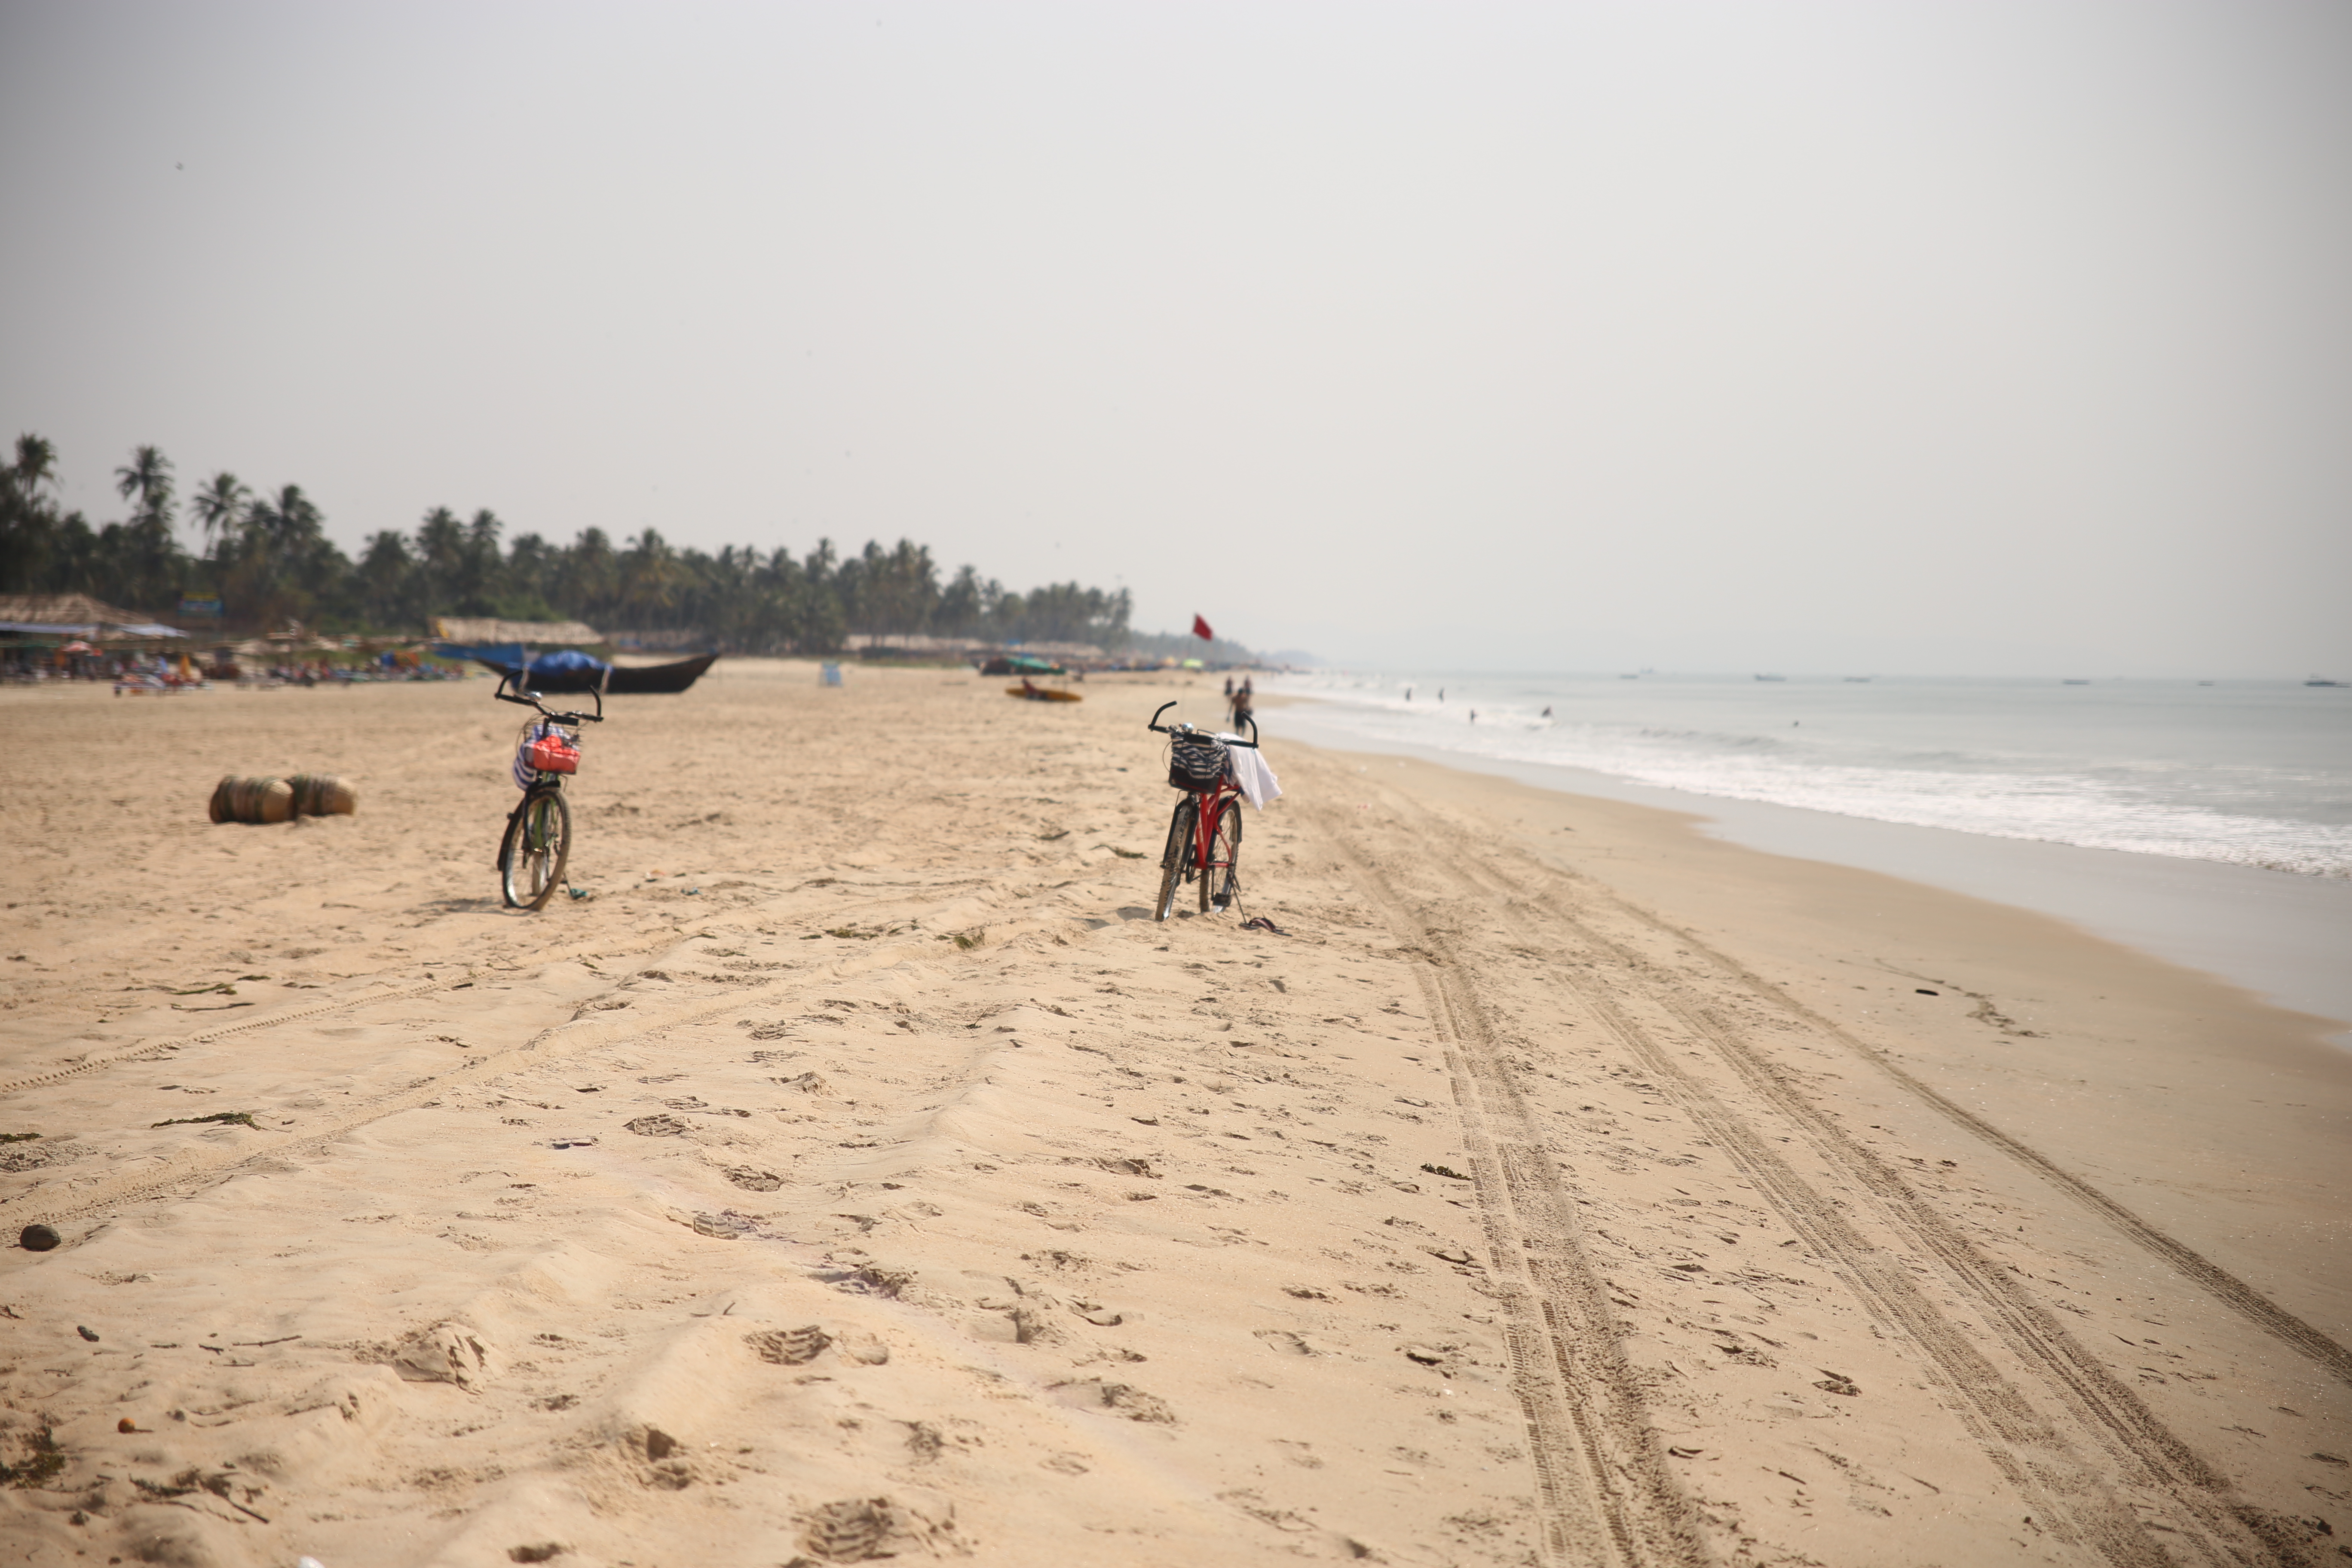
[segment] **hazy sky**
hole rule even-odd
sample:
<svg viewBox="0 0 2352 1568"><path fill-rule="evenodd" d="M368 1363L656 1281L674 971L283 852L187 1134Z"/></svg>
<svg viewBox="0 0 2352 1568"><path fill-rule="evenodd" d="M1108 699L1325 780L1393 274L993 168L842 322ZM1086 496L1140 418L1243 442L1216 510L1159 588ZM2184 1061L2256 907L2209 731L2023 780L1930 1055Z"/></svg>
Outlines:
<svg viewBox="0 0 2352 1568"><path fill-rule="evenodd" d="M443 503L563 539L589 524L710 547L913 537L1016 586L1064 577L1133 588L1140 626L1181 629L1195 611L1251 645L1394 667L2352 676L2352 6L2261 3L1578 4L289 5L0 3L0 439L32 429L58 442L68 500L100 521L122 514L108 477L135 442L159 443L193 483L223 466L257 487L302 483L346 547Z"/></svg>

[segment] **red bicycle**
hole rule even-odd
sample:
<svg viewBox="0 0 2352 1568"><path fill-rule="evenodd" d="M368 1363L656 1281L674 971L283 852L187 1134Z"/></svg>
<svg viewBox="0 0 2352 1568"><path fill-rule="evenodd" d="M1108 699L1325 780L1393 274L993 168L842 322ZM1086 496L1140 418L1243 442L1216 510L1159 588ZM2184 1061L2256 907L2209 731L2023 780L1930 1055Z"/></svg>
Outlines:
<svg viewBox="0 0 2352 1568"><path fill-rule="evenodd" d="M1161 879L1153 914L1156 922L1171 919L1182 884L1197 881L1200 913L1228 908L1239 895L1237 863L1242 832L1241 793L1228 764L1229 747L1257 748L1255 720L1243 713L1236 725L1247 724L1251 740L1221 736L1185 722L1165 727L1158 721L1176 701L1163 704L1148 723L1149 729L1170 736L1169 784L1186 792L1174 806L1161 864Z"/></svg>

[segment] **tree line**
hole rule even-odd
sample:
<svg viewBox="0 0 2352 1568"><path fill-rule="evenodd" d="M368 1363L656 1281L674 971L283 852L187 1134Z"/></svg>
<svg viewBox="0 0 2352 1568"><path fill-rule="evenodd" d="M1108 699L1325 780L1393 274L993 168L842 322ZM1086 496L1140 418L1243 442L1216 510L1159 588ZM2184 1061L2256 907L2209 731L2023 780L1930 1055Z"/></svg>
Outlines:
<svg viewBox="0 0 2352 1568"><path fill-rule="evenodd" d="M850 635L928 635L990 641L1074 641L1118 648L1129 639L1130 595L1065 582L1013 593L966 564L944 578L928 547L904 540L843 556L827 539L797 558L789 549L729 545L714 552L671 545L655 528L617 542L598 528L584 529L567 545L530 531L513 533L487 508L464 520L446 506L428 510L413 531L379 530L352 559L325 535L325 513L297 484L257 493L227 470L213 474L189 498L185 515L201 537L193 553L180 542L173 464L154 446L140 446L114 477L130 514L95 528L58 501L53 443L25 434L0 474L0 593L79 592L171 620L183 597L220 598L226 625L257 630L294 621L319 632L423 635L436 615L583 621L607 630L697 629L725 651L832 652Z"/></svg>

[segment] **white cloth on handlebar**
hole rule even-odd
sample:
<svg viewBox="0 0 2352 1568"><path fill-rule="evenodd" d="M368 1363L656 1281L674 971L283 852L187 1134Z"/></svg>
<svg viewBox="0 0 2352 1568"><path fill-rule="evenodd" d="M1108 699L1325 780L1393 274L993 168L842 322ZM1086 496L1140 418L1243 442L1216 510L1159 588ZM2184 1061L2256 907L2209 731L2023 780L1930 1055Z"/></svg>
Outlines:
<svg viewBox="0 0 2352 1568"><path fill-rule="evenodd" d="M1257 748L1229 744L1227 753L1229 769L1238 787L1253 805L1262 810L1268 802L1280 797L1283 791L1274 772ZM1223 732L1216 737L1222 742L1234 742L1242 739L1235 733Z"/></svg>

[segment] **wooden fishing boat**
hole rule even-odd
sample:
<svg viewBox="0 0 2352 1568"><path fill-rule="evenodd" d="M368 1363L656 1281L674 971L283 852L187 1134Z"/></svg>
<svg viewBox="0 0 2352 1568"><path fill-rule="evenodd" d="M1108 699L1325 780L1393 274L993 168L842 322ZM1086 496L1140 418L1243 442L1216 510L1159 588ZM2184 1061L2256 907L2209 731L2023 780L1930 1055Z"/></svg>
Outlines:
<svg viewBox="0 0 2352 1568"><path fill-rule="evenodd" d="M530 689L546 695L596 690L607 695L672 694L684 692L721 656L712 653L664 664L649 666L605 666L600 661L583 658L575 667L550 668L544 661L534 661L528 681ZM521 672L520 665L477 656L478 662L511 679Z"/></svg>
<svg viewBox="0 0 2352 1568"><path fill-rule="evenodd" d="M1032 700L1065 702L1083 701L1083 695L1072 690L1037 687L1025 683L1006 687L1005 691L1009 697Z"/></svg>
<svg viewBox="0 0 2352 1568"><path fill-rule="evenodd" d="M602 689L608 695L673 694L685 692L721 656L712 653L656 666L613 666Z"/></svg>

